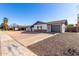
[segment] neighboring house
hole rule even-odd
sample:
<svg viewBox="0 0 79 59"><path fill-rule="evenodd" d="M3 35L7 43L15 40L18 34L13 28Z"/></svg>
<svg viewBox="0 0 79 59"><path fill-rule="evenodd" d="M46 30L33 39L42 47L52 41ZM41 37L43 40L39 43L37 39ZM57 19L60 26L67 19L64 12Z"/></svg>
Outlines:
<svg viewBox="0 0 79 59"><path fill-rule="evenodd" d="M77 16L77 22L76 27L76 31L79 32L79 13Z"/></svg>
<svg viewBox="0 0 79 59"><path fill-rule="evenodd" d="M20 29L18 28L20 27L17 26L13 27L14 32L15 31L18 31Z"/></svg>
<svg viewBox="0 0 79 59"><path fill-rule="evenodd" d="M13 30L18 31L19 29L19 24L18 26L15 22L12 26Z"/></svg>
<svg viewBox="0 0 79 59"><path fill-rule="evenodd" d="M33 24L30 28L31 31L38 32L59 32L64 33L66 30L67 20L60 20L58 21L46 22L37 21L37 22ZM28 28L28 30L29 30L29 29Z"/></svg>
<svg viewBox="0 0 79 59"><path fill-rule="evenodd" d="M31 31L31 26L26 26L26 31Z"/></svg>
<svg viewBox="0 0 79 59"><path fill-rule="evenodd" d="M18 27L14 27L14 30L17 31L20 29Z"/></svg>
<svg viewBox="0 0 79 59"><path fill-rule="evenodd" d="M79 20L76 25L76 32L79 32Z"/></svg>
<svg viewBox="0 0 79 59"><path fill-rule="evenodd" d="M13 23L15 24L9 25L9 29L12 30L18 31L21 30L26 30L26 26L24 25L20 25Z"/></svg>

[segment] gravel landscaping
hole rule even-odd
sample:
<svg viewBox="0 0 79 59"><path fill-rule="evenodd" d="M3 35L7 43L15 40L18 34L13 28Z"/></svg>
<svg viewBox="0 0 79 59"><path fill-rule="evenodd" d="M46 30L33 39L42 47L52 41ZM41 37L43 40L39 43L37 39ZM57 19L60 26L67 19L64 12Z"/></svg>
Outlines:
<svg viewBox="0 0 79 59"><path fill-rule="evenodd" d="M40 56L75 56L79 55L79 34L77 33L62 33L64 34L55 35L57 36L51 37L36 43L29 46L28 47L31 51Z"/></svg>

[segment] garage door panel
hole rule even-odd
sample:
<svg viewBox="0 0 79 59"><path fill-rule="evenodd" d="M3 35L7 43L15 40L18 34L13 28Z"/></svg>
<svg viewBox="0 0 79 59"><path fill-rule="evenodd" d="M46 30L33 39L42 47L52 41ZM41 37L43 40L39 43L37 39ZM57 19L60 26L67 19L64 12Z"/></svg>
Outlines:
<svg viewBox="0 0 79 59"><path fill-rule="evenodd" d="M52 32L60 32L60 25L53 25L52 28Z"/></svg>

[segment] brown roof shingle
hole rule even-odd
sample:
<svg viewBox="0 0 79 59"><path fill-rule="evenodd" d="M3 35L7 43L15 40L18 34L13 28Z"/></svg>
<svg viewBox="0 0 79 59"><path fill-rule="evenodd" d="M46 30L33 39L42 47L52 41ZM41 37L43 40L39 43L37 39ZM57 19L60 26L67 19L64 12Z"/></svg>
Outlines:
<svg viewBox="0 0 79 59"><path fill-rule="evenodd" d="M66 19L65 20L61 20L57 21L48 22L48 24L57 25L62 24L66 24L67 26L67 22L68 23Z"/></svg>

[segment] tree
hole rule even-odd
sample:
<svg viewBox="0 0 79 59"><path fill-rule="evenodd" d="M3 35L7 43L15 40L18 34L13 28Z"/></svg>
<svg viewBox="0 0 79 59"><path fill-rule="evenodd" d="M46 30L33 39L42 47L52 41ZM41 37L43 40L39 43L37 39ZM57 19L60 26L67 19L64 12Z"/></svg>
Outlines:
<svg viewBox="0 0 79 59"><path fill-rule="evenodd" d="M74 24L71 24L67 25L68 28L70 28L74 27Z"/></svg>
<svg viewBox="0 0 79 59"><path fill-rule="evenodd" d="M76 26L75 28L74 24L71 24L67 25L67 31L70 32L76 32Z"/></svg>
<svg viewBox="0 0 79 59"><path fill-rule="evenodd" d="M0 27L2 30L3 26L3 23L1 23Z"/></svg>
<svg viewBox="0 0 79 59"><path fill-rule="evenodd" d="M3 28L4 30L8 30L8 18L6 17L4 17L3 22Z"/></svg>

